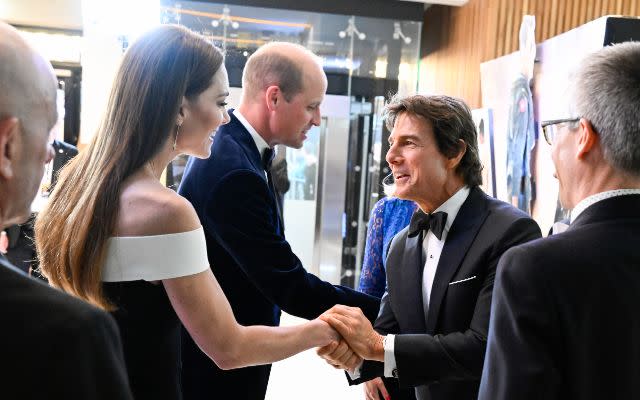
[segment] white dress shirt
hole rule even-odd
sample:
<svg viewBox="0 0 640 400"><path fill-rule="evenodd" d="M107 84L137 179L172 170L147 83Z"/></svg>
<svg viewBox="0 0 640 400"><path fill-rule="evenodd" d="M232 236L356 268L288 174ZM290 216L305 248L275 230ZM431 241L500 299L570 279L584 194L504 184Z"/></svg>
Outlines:
<svg viewBox="0 0 640 400"><path fill-rule="evenodd" d="M424 236L422 246L426 261L423 272L422 287L422 292L423 306L426 316L428 312L431 291L440 257L449 231L462 205L466 200L469 194L470 190L468 186L464 186L440 206L433 213L441 211L447 213L447 218L443 232L440 241L429 229ZM384 375L391 378L396 367L396 362L394 350L394 341L395 335L390 334L385 338L384 345Z"/></svg>

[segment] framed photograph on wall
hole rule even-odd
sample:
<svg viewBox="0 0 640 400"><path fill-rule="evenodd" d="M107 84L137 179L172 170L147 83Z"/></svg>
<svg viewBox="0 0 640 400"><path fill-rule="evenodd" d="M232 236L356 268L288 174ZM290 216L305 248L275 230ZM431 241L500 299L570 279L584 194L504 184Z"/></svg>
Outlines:
<svg viewBox="0 0 640 400"><path fill-rule="evenodd" d="M482 175L483 182L481 188L489 195L496 197L496 185L495 168L494 145L493 114L491 109L486 108L472 110L472 115L476 128L478 136L478 144L480 159L483 166Z"/></svg>

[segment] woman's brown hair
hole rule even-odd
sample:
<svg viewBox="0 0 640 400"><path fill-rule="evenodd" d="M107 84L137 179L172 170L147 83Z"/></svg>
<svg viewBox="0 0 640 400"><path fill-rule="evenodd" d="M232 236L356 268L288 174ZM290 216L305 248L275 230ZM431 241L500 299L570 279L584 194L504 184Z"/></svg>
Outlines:
<svg viewBox="0 0 640 400"><path fill-rule="evenodd" d="M124 56L113 85L105 115L97 132L87 147L61 170L56 186L45 209L35 220L35 241L41 269L52 285L104 309L113 310L112 306L102 293L102 270L105 259L108 239L113 235L118 213L121 187L124 180L142 167L159 152L175 133L176 122L183 97L193 100L210 86L214 75L223 63L222 53L201 36L179 26L165 25L145 34L128 49Z"/></svg>

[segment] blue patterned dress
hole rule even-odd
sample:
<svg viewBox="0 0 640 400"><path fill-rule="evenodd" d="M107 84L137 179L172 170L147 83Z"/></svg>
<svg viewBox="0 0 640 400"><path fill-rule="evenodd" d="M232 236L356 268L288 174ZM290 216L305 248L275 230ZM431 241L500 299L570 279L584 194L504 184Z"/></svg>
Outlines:
<svg viewBox="0 0 640 400"><path fill-rule="evenodd" d="M381 298L385 291L386 287L385 256L389 245L393 236L409 224L411 217L417 206L414 202L393 197L385 197L378 201L372 210L369 222L364 257L359 284L359 291Z"/></svg>

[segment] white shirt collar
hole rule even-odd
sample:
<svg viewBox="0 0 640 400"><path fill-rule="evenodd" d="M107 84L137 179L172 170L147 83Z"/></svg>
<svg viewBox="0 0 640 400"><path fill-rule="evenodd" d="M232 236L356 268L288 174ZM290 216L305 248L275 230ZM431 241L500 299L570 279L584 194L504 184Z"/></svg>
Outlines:
<svg viewBox="0 0 640 400"><path fill-rule="evenodd" d="M444 230L448 232L460 209L462 205L466 200L470 192L470 188L466 185L461 188L452 196L435 210L434 212L442 211L447 213L447 218Z"/></svg>
<svg viewBox="0 0 640 400"><path fill-rule="evenodd" d="M571 212L570 223L573 223L582 212L592 205L600 201L614 197L626 195L640 194L640 189L615 189L617 190L604 191L587 197L579 202L574 208Z"/></svg>
<svg viewBox="0 0 640 400"><path fill-rule="evenodd" d="M249 133L253 139L255 143L259 153L261 157L266 149L270 147L267 143L246 119L240 112L238 109L233 110L233 114Z"/></svg>

